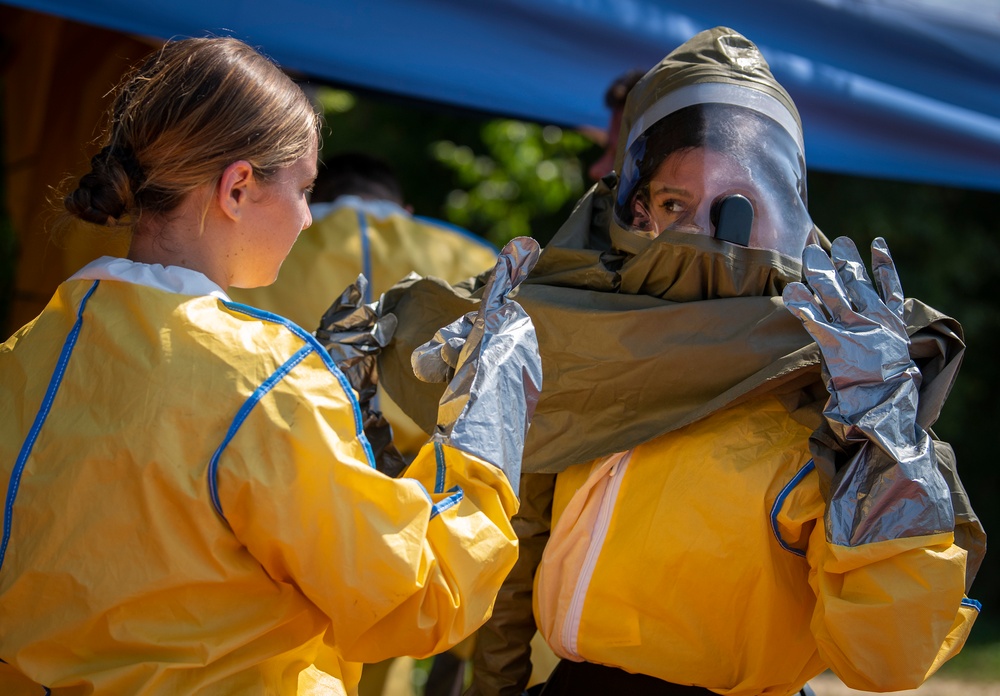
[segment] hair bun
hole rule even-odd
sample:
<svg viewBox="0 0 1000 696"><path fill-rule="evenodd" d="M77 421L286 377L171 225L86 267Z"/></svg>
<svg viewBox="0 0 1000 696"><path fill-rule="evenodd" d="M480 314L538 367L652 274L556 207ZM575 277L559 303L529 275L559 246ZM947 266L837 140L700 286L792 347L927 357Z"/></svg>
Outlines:
<svg viewBox="0 0 1000 696"><path fill-rule="evenodd" d="M117 157L112 157L110 147L105 146L91 161L91 171L81 178L76 189L64 199L64 205L71 214L90 223L107 226L115 226L128 213L133 199L129 176L124 167Z"/></svg>

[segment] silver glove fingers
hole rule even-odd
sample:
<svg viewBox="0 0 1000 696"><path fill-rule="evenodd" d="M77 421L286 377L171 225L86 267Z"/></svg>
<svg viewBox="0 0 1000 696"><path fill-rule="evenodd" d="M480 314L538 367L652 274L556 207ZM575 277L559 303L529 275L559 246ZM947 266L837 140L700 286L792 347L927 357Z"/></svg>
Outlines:
<svg viewBox="0 0 1000 696"><path fill-rule="evenodd" d="M817 245L810 245L803 251L803 275L810 290L815 294L818 301L825 311L826 315L832 323L849 327L866 321L855 310L849 298L845 287L832 258Z"/></svg>
<svg viewBox="0 0 1000 696"><path fill-rule="evenodd" d="M347 287L341 295L324 314L315 335L338 366L346 375L362 400L372 397L377 379L375 371L375 359L381 349L389 343L397 327L397 318L391 313L382 315L378 303L364 304L363 300L369 281L360 274L354 284Z"/></svg>
<svg viewBox="0 0 1000 696"><path fill-rule="evenodd" d="M536 241L525 238L516 238L507 244L499 256L496 264L484 287L483 297L476 312L471 312L437 331L431 340L417 348L411 355L411 365L418 379L432 383L446 382L454 377L456 371L478 347L484 331L494 334L500 330L505 319L503 314L498 314L494 311L503 304L507 295L529 274L541 252Z"/></svg>
<svg viewBox="0 0 1000 696"><path fill-rule="evenodd" d="M391 314L382 315L379 309L379 302L368 304L362 303L368 287L368 282L364 275L359 275L356 281L347 287L340 296L325 313L316 332L317 336L325 339L332 337L338 344L355 345L370 352L381 348L388 344L392 337L397 323L396 317Z"/></svg>
<svg viewBox="0 0 1000 696"><path fill-rule="evenodd" d="M483 297L471 331L466 338L459 364L464 363L478 347L484 332L494 334L501 330L503 323L507 320L505 316L496 312L507 301L507 295L527 277L540 255L540 248L536 240L526 237L518 237L508 242L498 256L497 262L484 287Z"/></svg>
<svg viewBox="0 0 1000 696"><path fill-rule="evenodd" d="M499 307L506 295L515 288L526 278L537 261L540 254L540 248L535 240L523 237L513 239L505 246L498 258L497 265L484 290L484 304L487 310Z"/></svg>
<svg viewBox="0 0 1000 696"><path fill-rule="evenodd" d="M810 289L800 282L794 282L789 284L783 289L782 299L787 309L801 321L808 332L815 340L817 333L813 327L817 325L822 325L830 322L826 310Z"/></svg>
<svg viewBox="0 0 1000 696"><path fill-rule="evenodd" d="M871 247L872 255L872 265L873 275L883 301L891 312L902 320L904 297L899 277L884 238L878 237L873 242Z"/></svg>
<svg viewBox="0 0 1000 696"><path fill-rule="evenodd" d="M786 306L798 318L820 347L831 381L830 388L839 393L855 385L880 383L906 372L912 365L908 352L908 339L902 319L882 301L866 274L854 244L842 237L834 242L835 257L831 259L818 247L811 245L803 253L803 268L808 287L798 283L789 284L782 293ZM891 266L882 268L889 284L895 278L895 290L888 290L902 295L895 272Z"/></svg>
<svg viewBox="0 0 1000 696"><path fill-rule="evenodd" d="M858 312L881 326L890 327L898 334L905 335L905 325L902 320L902 293L898 278L883 242L888 266L882 265L883 276L879 280L894 281L899 295L898 312L884 302L881 285L877 290L870 279L854 242L848 238L842 237L834 241L830 252L839 277L845 288L847 294Z"/></svg>
<svg viewBox="0 0 1000 696"><path fill-rule="evenodd" d="M411 355L411 366L416 377L422 381L432 383L447 382L452 378L458 365L461 352L473 327L476 313L469 313L437 331L431 340L415 349Z"/></svg>

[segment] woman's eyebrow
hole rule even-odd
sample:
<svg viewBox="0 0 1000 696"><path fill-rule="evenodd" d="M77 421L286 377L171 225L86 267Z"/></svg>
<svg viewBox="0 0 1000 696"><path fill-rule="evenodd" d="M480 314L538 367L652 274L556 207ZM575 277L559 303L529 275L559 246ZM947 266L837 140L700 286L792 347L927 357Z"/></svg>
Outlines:
<svg viewBox="0 0 1000 696"><path fill-rule="evenodd" d="M687 196L691 195L688 189L680 187L674 187L663 184L659 185L653 184L651 187L651 193L654 194L670 193L683 195Z"/></svg>

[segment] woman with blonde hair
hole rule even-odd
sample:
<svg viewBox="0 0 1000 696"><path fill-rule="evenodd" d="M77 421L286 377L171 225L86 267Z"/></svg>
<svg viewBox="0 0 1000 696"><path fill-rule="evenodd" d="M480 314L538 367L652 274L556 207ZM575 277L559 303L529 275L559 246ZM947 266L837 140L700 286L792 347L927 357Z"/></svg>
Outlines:
<svg viewBox="0 0 1000 696"><path fill-rule="evenodd" d="M122 82L111 111L105 146L64 204L71 215L99 225L128 228L133 236L128 258L100 258L62 284L44 311L0 347L0 490L4 504L0 557L0 693L178 694L353 693L364 661L440 652L467 636L487 618L497 589L516 558L516 544L509 520L517 506L519 448L537 393L540 368L531 322L504 295L533 256L517 247L501 258L494 299L459 358L452 397L469 401L466 409L444 408L438 433L399 480L377 472L351 384L314 336L285 319L229 300L227 289L270 284L299 232L311 223L306 199L315 176L320 120L305 95L276 65L237 39L213 38L169 42ZM502 418L475 418L478 405L491 403L490 389L504 390ZM508 346L501 366L480 350L486 344Z"/></svg>

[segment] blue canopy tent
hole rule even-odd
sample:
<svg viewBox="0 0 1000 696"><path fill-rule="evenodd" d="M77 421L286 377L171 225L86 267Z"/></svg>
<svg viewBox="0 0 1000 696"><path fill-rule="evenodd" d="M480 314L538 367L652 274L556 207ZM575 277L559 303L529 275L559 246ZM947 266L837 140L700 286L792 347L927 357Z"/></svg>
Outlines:
<svg viewBox="0 0 1000 696"><path fill-rule="evenodd" d="M647 67L699 30L722 24L738 29L757 43L803 113L808 162L813 169L1000 191L1000 4L995 0L579 0L377 0L369 2L326 0L233 0L152 2L141 0L3 0L14 5L128 33L163 38L211 33L234 35L262 48L283 66L324 80L532 120L573 126L606 122L602 92L614 77L632 67Z"/></svg>

